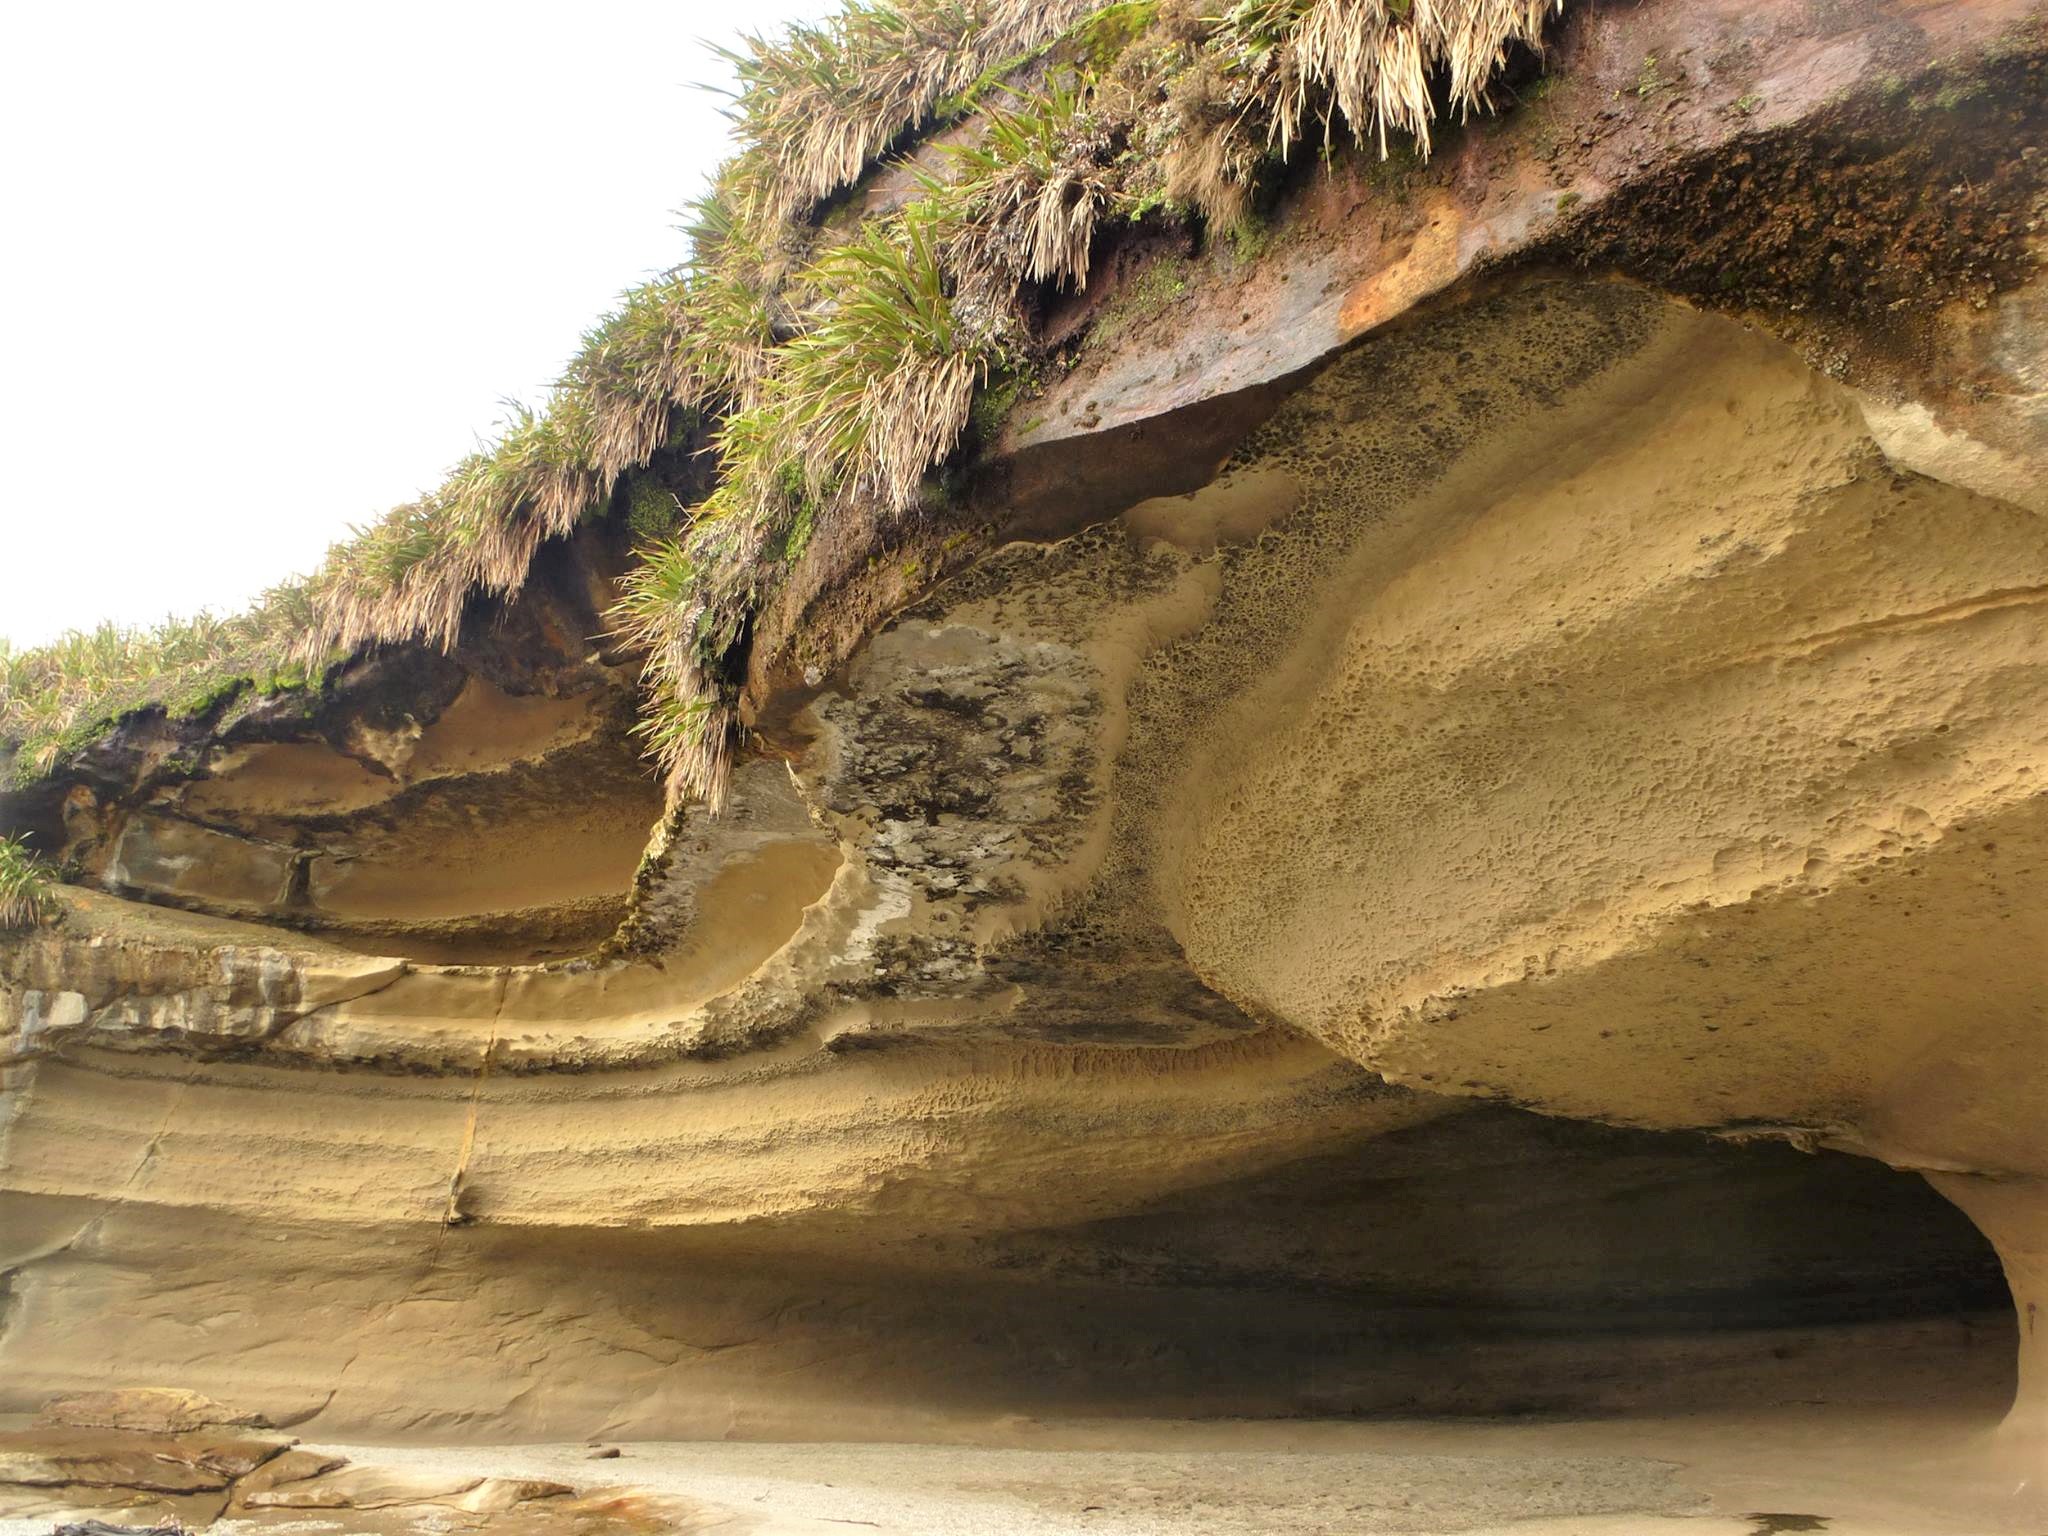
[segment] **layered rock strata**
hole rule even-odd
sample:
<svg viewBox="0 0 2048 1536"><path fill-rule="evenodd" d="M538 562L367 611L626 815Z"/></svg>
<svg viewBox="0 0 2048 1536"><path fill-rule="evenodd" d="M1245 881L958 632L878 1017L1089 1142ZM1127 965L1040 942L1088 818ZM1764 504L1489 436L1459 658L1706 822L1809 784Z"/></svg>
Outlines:
<svg viewBox="0 0 2048 1536"><path fill-rule="evenodd" d="M948 1433L1003 1412L1270 1413L1680 1407L1770 1393L1870 1399L1959 1378L2008 1387L2018 1302L2017 1446L2048 1428L2040 1331L2048 1086L2048 537L2038 284L2002 264L1906 340L1869 311L1775 312L1761 277L1733 315L1577 263L1595 258L1682 289L1640 223L1701 168L1677 156L1727 104L1690 98L1573 151L1612 220L1571 232L1531 218L1534 160L1475 137L1419 196L1407 241L1284 245L1263 278L1299 326L1154 321L1056 383L986 465L974 533L940 521L849 570L799 571L753 652L751 748L719 820L685 811L640 855L657 804L629 743L631 661L590 640L613 559L593 529L449 659L393 650L357 663L310 716L214 722L200 740L140 725L23 809L86 881L60 922L0 947L9 1050L0 1127L0 1410L78 1388L170 1379L323 1430L417 1435ZM1769 101L1784 156L1870 111L1880 72L1975 48L1986 79L2033 78L2016 6L1888 7L1866 28L1675 5L1599 14L1567 38L1585 123L1648 28L1679 24L1715 90L1763 78L1758 26L1795 51Z"/></svg>

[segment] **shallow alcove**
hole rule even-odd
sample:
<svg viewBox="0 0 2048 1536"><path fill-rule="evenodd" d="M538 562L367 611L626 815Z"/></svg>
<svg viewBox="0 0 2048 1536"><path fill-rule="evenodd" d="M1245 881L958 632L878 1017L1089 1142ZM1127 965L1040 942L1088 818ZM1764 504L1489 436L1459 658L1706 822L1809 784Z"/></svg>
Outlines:
<svg viewBox="0 0 2048 1536"><path fill-rule="evenodd" d="M636 697L632 663L614 653L603 612L626 554L624 532L601 523L537 555L528 585L512 599L474 604L452 649L417 643L370 648L334 669L319 688L265 693L245 685L199 716L146 712L131 719L66 782L52 779L14 797L9 814L85 883L133 900L323 936L366 953L439 963L528 964L585 954L616 929L663 798L632 732Z"/></svg>
<svg viewBox="0 0 2048 1536"><path fill-rule="evenodd" d="M1488 1106L1451 1114L1252 1178L1184 1192L1132 1213L1079 1227L991 1238L986 1255L996 1268L1152 1292L1171 1332L1178 1293L1240 1293L1236 1330L1203 1328L1212 1363L1237 1360L1248 1412L1372 1413L1673 1412L1777 1401L1914 1402L1948 1392L1971 1410L1994 1411L2011 1398L2013 1331L2008 1291L1991 1245L1918 1176L1839 1154L1579 1124Z"/></svg>
<svg viewBox="0 0 2048 1536"><path fill-rule="evenodd" d="M2005 1289L1989 1245L1921 1180L1853 1157L1557 1122L1511 1110L1478 1107L1075 1225L1007 1227L973 1219L937 1223L908 1195L863 1218L653 1228L519 1223L494 1187L504 1169L481 1155L468 1225L324 1223L282 1204L264 1218L131 1203L102 1208L89 1247L47 1251L86 1214L75 1202L8 1196L9 1228L42 1257L19 1272L3 1355L24 1385L95 1377L96 1317L124 1317L122 1371L255 1400L333 1431L451 1433L474 1425L524 1437L698 1434L730 1421L763 1436L887 1436L1012 1413L1122 1417L1675 1413L1805 1402L1864 1408L1935 1405L1987 1419L2010 1400L2014 1338ZM251 1103L247 1087L220 1100L223 1113ZM215 1120L194 1114L186 1144Z"/></svg>

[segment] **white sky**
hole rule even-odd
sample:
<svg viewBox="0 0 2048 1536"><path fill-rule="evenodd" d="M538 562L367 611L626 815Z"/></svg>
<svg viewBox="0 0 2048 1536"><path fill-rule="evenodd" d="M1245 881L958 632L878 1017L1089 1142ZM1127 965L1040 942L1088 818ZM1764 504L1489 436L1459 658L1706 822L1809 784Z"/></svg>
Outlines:
<svg viewBox="0 0 2048 1536"><path fill-rule="evenodd" d="M204 608L230 612L285 575L309 570L345 529L425 490L500 419L505 396L534 402L618 292L683 255L677 212L727 151L722 98L692 87L729 81L729 68L702 45L836 9L831 0L531 2L527 0L357 0L346 6L211 0L47 0L0 11L0 453L0 635L22 646L107 619L138 625Z"/></svg>

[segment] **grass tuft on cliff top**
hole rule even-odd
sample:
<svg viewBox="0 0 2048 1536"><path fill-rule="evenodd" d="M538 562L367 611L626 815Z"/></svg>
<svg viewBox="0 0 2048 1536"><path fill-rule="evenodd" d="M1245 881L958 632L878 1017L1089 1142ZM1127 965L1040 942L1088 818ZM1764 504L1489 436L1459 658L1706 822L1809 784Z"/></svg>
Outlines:
<svg viewBox="0 0 2048 1536"><path fill-rule="evenodd" d="M13 743L15 776L46 772L124 712L297 683L368 645L416 642L453 648L473 597L514 593L540 547L620 502L644 539L611 617L617 633L643 655L644 738L675 802L720 804L740 738L738 695L755 614L821 529L918 515L931 473L957 452L991 375L1014 378L1031 366L1030 287L1085 287L1092 253L1105 227L1156 215L1206 221L1219 234L1238 227L1259 177L1341 130L1384 156L1402 139L1426 157L1434 119L1486 108L1488 85L1516 44L1534 46L1559 0L850 0L837 15L727 52L742 148L686 215L686 259L630 293L586 335L542 411L513 406L498 441L462 460L435 491L351 532L308 580L278 588L246 616L70 635L50 647L0 654L0 743ZM709 423L718 482L703 502L652 518L636 473L696 422ZM914 171L912 200L874 212L826 204L942 125L949 140Z"/></svg>

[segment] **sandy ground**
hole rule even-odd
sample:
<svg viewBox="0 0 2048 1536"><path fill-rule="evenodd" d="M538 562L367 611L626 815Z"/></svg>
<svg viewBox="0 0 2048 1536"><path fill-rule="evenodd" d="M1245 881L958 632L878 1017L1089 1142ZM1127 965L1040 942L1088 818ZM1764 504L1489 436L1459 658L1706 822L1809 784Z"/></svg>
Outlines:
<svg viewBox="0 0 2048 1536"><path fill-rule="evenodd" d="M629 1485L679 1499L672 1530L742 1533L884 1532L933 1536L1297 1536L1301 1533L1424 1536L1790 1536L2038 1536L2048 1531L2040 1485L2009 1459L1997 1474L1986 1459L1989 1420L1954 1412L1793 1408L1675 1418L1558 1422L1372 1423L1011 1422L986 1426L982 1445L693 1443L626 1443L618 1459L591 1461L586 1446L333 1446L356 1462L412 1471L552 1477L585 1489ZM221 1536L317 1536L340 1527L306 1511L290 1518L216 1524ZM387 1510L381 1531L460 1531L475 1522L449 1510ZM0 1520L0 1536L47 1536L48 1521Z"/></svg>

